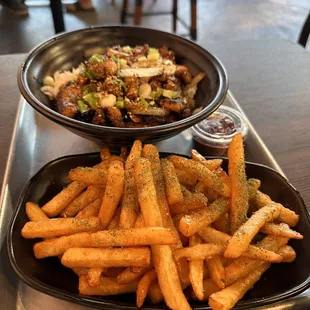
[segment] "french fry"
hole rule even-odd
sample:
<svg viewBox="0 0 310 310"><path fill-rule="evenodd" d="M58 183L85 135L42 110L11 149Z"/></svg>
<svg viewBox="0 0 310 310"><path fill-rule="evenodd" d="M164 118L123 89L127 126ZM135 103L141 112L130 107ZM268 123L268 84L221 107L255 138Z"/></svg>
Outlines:
<svg viewBox="0 0 310 310"><path fill-rule="evenodd" d="M204 260L199 259L197 260L191 260L189 263L189 278L194 292L196 297L200 300L202 300L204 295L203 288L204 264ZM201 244L201 240L199 236L198 235L194 235L189 238L189 245L192 246L199 244Z"/></svg>
<svg viewBox="0 0 310 310"><path fill-rule="evenodd" d="M184 198L181 190L181 186L175 171L174 165L167 159L162 159L161 162L161 166L164 178L165 186L165 190L167 198L169 205L177 204L178 203L182 203L182 202Z"/></svg>
<svg viewBox="0 0 310 310"><path fill-rule="evenodd" d="M225 267L225 274L226 286L230 285L238 279L242 277L246 276L254 270L256 269L264 263L264 261L247 258L240 257L242 258L235 259L232 263ZM289 238L283 238L268 236L261 241L257 244L257 246L267 250L276 252L283 246L288 242Z"/></svg>
<svg viewBox="0 0 310 310"><path fill-rule="evenodd" d="M139 271L138 272L134 272L132 267L129 267L122 271L117 277L117 281L120 283L128 283L132 281L140 279L147 271L151 270L152 267L150 266L148 267L141 267Z"/></svg>
<svg viewBox="0 0 310 310"><path fill-rule="evenodd" d="M120 227L125 228L129 228L133 227L137 217L139 210L139 206L135 191L134 182L134 165L137 158L141 157L142 145L141 141L136 140L133 145L130 152L125 164L125 178L124 195L121 207L120 223Z"/></svg>
<svg viewBox="0 0 310 310"><path fill-rule="evenodd" d="M178 232L175 226L171 216L165 190L164 176L163 175L160 162L159 153L156 147L152 145L145 145L142 151L143 157L149 159L151 166L154 183L156 191L157 201L160 213L163 223L164 227L170 228L174 234L177 241L177 244L170 246L172 250L179 248L183 246ZM179 260L176 264L180 280L182 285L185 286L189 285L189 276L188 265L186 260Z"/></svg>
<svg viewBox="0 0 310 310"><path fill-rule="evenodd" d="M87 275L88 273L89 268L72 268L72 270L75 274L79 276L79 277L83 275Z"/></svg>
<svg viewBox="0 0 310 310"><path fill-rule="evenodd" d="M145 222L143 216L143 215L141 212L138 216L134 225L135 228L141 228L145 227Z"/></svg>
<svg viewBox="0 0 310 310"><path fill-rule="evenodd" d="M212 279L208 278L207 278L203 280L203 298L199 301L204 301L208 300L209 297L214 293L221 290L220 289L217 285L216 285ZM195 297L194 291L191 296L194 300L196 296Z"/></svg>
<svg viewBox="0 0 310 310"><path fill-rule="evenodd" d="M142 307L142 306L147 295L149 290L150 285L154 282L155 282L157 278L157 274L155 270L150 270L143 276L139 282L137 289L136 296L136 303L138 308Z"/></svg>
<svg viewBox="0 0 310 310"><path fill-rule="evenodd" d="M213 171L220 167L223 161L222 159L214 159L208 160L203 157L199 152L193 149L191 151L191 155L192 159L199 162L209 169L211 171Z"/></svg>
<svg viewBox="0 0 310 310"><path fill-rule="evenodd" d="M231 187L231 181L227 173L220 167L218 167L214 172L222 181L224 183L228 186Z"/></svg>
<svg viewBox="0 0 310 310"><path fill-rule="evenodd" d="M260 267L244 278L239 279L235 283L228 287L218 292L212 294L209 298L209 305L215 310L228 310L234 307L234 306L244 295L260 278L265 271L269 268L270 264L268 263L263 263Z"/></svg>
<svg viewBox="0 0 310 310"><path fill-rule="evenodd" d="M90 186L76 198L61 212L60 216L63 217L73 217L77 215L81 210L94 201L101 198L103 194L102 188L94 187L95 186Z"/></svg>
<svg viewBox="0 0 310 310"><path fill-rule="evenodd" d="M106 146L105 146L101 148L100 155L102 161L103 161L111 157L111 154L109 148Z"/></svg>
<svg viewBox="0 0 310 310"><path fill-rule="evenodd" d="M299 215L298 215L293 211L281 205L281 211L278 220L287 224L292 227L296 226L297 223L299 219ZM263 193L258 190L256 194L253 198L252 201L259 209L273 202L270 197L266 194Z"/></svg>
<svg viewBox="0 0 310 310"><path fill-rule="evenodd" d="M228 213L224 213L226 214L221 215L217 220L212 223L212 226L216 229L224 233L229 233L229 229L230 227L229 222L229 218Z"/></svg>
<svg viewBox="0 0 310 310"><path fill-rule="evenodd" d="M169 160L171 160L175 167L175 168L180 169L197 176L204 184L213 190L220 195L227 198L231 197L231 191L230 187L223 183L216 174L215 174L202 164L201 163L178 156L173 155L169 156Z"/></svg>
<svg viewBox="0 0 310 310"><path fill-rule="evenodd" d="M150 302L153 304L157 304L162 302L163 300L164 302L164 297L160 288L159 284L157 283L153 283L150 287L149 289L148 296L150 298Z"/></svg>
<svg viewBox="0 0 310 310"><path fill-rule="evenodd" d="M150 249L145 247L138 248L107 248L103 249L89 248L71 248L67 250L63 255L61 261L63 265L70 268L83 267L92 268L117 267L121 267L136 266L145 267L149 266L151 257Z"/></svg>
<svg viewBox="0 0 310 310"><path fill-rule="evenodd" d="M61 213L86 187L87 186L83 183L79 182L72 182L58 194L55 196L48 202L42 207L42 211L50 217L54 217Z"/></svg>
<svg viewBox="0 0 310 310"><path fill-rule="evenodd" d="M176 173L180 183L184 186L191 189L194 188L198 181L198 177L192 174L180 169L175 169Z"/></svg>
<svg viewBox="0 0 310 310"><path fill-rule="evenodd" d="M86 278L87 277L82 275L79 279L79 293L83 295L94 295L92 296L99 295L103 296L106 295L113 295L129 293L134 293L136 290L138 285L138 281L133 281L129 283L125 284L119 284L115 278L101 277L100 280L100 285L96 287L91 287L88 283Z"/></svg>
<svg viewBox="0 0 310 310"><path fill-rule="evenodd" d="M139 246L159 244L172 244L176 242L174 234L166 228L160 227L146 227L144 228L120 229L99 231L95 233L83 233L66 236L55 239L51 239L39 242L34 245L34 253L36 258L43 258L51 256L57 256L63 254L68 249L72 247L91 247L96 248L118 246L124 247ZM65 221L70 219L61 219Z"/></svg>
<svg viewBox="0 0 310 310"><path fill-rule="evenodd" d="M114 214L123 194L124 186L124 168L122 163L118 161L112 161L109 166L106 187L98 217L100 218L101 224L102 229L105 229L109 224L112 219Z"/></svg>
<svg viewBox="0 0 310 310"><path fill-rule="evenodd" d="M229 200L224 198L219 198L215 201L207 208L202 209L198 211L194 211L191 213L182 217L179 224L179 229L182 234L186 236L190 236L194 234L199 231L203 227L209 225L218 219L222 215L228 211L229 205Z"/></svg>
<svg viewBox="0 0 310 310"><path fill-rule="evenodd" d="M215 255L219 255L223 254L224 250L224 248L222 245L211 243L207 244L198 244L194 246L190 246L185 248L178 249L173 252L176 261L182 258L186 258L189 260L195 260L199 259L203 260L207 258L209 258Z"/></svg>
<svg viewBox="0 0 310 310"><path fill-rule="evenodd" d="M173 214L187 213L192 210L199 209L203 208L207 206L208 201L207 197L203 194L198 192L194 193L193 193L188 190L183 186L181 186L182 193L184 197L184 198L183 202L168 206Z"/></svg>
<svg viewBox="0 0 310 310"><path fill-rule="evenodd" d="M117 208L113 217L108 226L108 230L114 230L119 228L120 219L120 215L121 209L119 208Z"/></svg>
<svg viewBox="0 0 310 310"><path fill-rule="evenodd" d="M283 263L290 263L294 261L296 257L296 253L294 249L290 246L288 245L286 245L282 247L277 251L277 254L281 255L283 259L282 260Z"/></svg>
<svg viewBox="0 0 310 310"><path fill-rule="evenodd" d="M157 273L159 283L168 307L175 309L191 309L183 293L176 266L172 256L172 252L170 246L159 245L157 246L152 246L152 256L155 269ZM141 209L147 226L163 226L163 220L161 216L157 200L156 192L153 179L150 161L144 158L136 159L134 172L135 178L136 188ZM170 293L174 291L174 295Z"/></svg>
<svg viewBox="0 0 310 310"><path fill-rule="evenodd" d="M206 260L210 276L210 277L218 287L222 289L225 288L225 272L224 267L222 263L221 258L219 255L214 255L214 256Z"/></svg>
<svg viewBox="0 0 310 310"><path fill-rule="evenodd" d="M247 180L247 186L248 196L249 200L253 199L253 198L256 194L261 184L261 181L257 179L253 178L251 178Z"/></svg>
<svg viewBox="0 0 310 310"><path fill-rule="evenodd" d="M97 217L98 216L101 205L101 203L102 199L97 199L91 203L81 210L75 217L76 218L85 218L95 216Z"/></svg>
<svg viewBox="0 0 310 310"><path fill-rule="evenodd" d="M281 262L281 257L280 255L273 252L257 246L249 245L249 247L242 254L242 256L254 259L257 259L270 262ZM198 231L198 234L205 242L210 243L218 243L227 246L227 245L232 237L211 227L204 227Z"/></svg>
<svg viewBox="0 0 310 310"><path fill-rule="evenodd" d="M236 258L242 255L243 252L247 249L251 242L254 237L265 224L272 221L278 217L280 213L281 207L279 204L273 203L262 208L256 212L235 232L233 236L230 240L228 244L224 253L224 256L230 258Z"/></svg>
<svg viewBox="0 0 310 310"><path fill-rule="evenodd" d="M303 239L303 235L300 234L300 233L293 230L285 223L281 223L277 224L273 223L266 223L260 230L260 232L270 235L272 235L289 238L294 239Z"/></svg>
<svg viewBox="0 0 310 310"><path fill-rule="evenodd" d="M245 165L244 156L243 140L241 132L233 137L228 149L228 156L229 162L228 166L229 176L231 180L231 188L232 192L231 196L230 219L230 230L232 234L247 220L248 202L249 198L246 183Z"/></svg>
<svg viewBox="0 0 310 310"><path fill-rule="evenodd" d="M107 181L107 173L105 170L99 169L99 168L98 164L97 166L92 168L90 167L81 167L75 168L70 170L68 176L71 181L76 182L83 182L83 184L98 186L104 187Z"/></svg>
<svg viewBox="0 0 310 310"><path fill-rule="evenodd" d="M103 272L103 268L89 268L88 271L86 278L86 280L89 286L92 287L96 287L100 286L100 279L101 275Z"/></svg>
<svg viewBox="0 0 310 310"><path fill-rule="evenodd" d="M65 218L49 219L36 222L27 222L22 229L21 233L23 237L27 239L40 238L45 238L56 237L74 234L84 232L93 232L99 230L100 220L96 217L91 217L89 218L84 218L80 219L72 218Z"/></svg>
<svg viewBox="0 0 310 310"><path fill-rule="evenodd" d="M26 214L30 221L36 222L49 219L48 217L42 210L39 206L39 205L33 202L27 202L26 205Z"/></svg>

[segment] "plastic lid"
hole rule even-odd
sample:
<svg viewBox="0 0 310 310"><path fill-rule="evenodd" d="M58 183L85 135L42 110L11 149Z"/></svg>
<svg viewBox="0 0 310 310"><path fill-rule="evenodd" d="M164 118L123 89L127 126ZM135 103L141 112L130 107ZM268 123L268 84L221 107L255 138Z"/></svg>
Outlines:
<svg viewBox="0 0 310 310"><path fill-rule="evenodd" d="M226 106L221 106L211 115L191 128L190 130L194 139L198 142L207 146L215 147L220 148L228 148L233 136L241 131L244 141L248 131L248 127L241 114L236 110L230 107Z"/></svg>

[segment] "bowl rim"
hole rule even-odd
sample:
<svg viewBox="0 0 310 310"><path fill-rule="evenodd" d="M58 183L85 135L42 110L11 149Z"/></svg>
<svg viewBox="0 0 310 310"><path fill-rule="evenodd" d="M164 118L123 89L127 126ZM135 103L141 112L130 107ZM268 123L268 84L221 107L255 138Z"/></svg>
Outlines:
<svg viewBox="0 0 310 310"><path fill-rule="evenodd" d="M52 286L46 284L34 279L26 274L19 266L16 261L12 244L13 238L12 239L14 225L22 207L22 202L27 191L30 185L38 175L44 171L49 166L65 160L73 158L96 157L100 160L100 152L94 152L90 153L68 155L57 158L47 163L39 170L27 181L22 190L19 197L16 208L8 227L8 232L6 238L6 242L10 264L13 269L21 281L33 288L39 291L54 297L71 302L75 302L81 305L89 306L97 308L108 307L111 309L125 309L132 310L137 308L134 306L128 305L120 300L115 303L115 301L103 300L101 301L99 296L85 296L78 293L66 293ZM274 294L266 297L256 298L248 300L240 300L233 309L251 309L276 303L295 296L303 292L310 287L310 275L306 280L292 288L285 291L279 294ZM266 169L274 173L291 188L296 193L301 209L304 211L305 219L310 226L310 216L300 192L289 182L287 178L274 169L262 164L246 161L246 165L256 166L262 169ZM163 304L150 306L146 305L143 309L151 310L162 309L168 309ZM166 157L170 155L177 155L189 158L188 155L166 152L159 152L160 156ZM211 309L208 305L194 305L192 309L201 310ZM224 156L203 156L207 159L213 159L218 158L228 160L228 158ZM119 152L112 152L116 154Z"/></svg>
<svg viewBox="0 0 310 310"><path fill-rule="evenodd" d="M35 47L30 51L21 65L18 71L18 77L17 77L19 89L22 95L31 106L46 117L56 122L67 126L73 129L82 130L86 132L96 131L97 134L110 132L111 133L150 133L154 131L159 133L172 131L178 128L188 127L202 120L208 115L212 113L221 105L225 98L228 88L228 76L225 68L218 58L202 47L192 41L174 34L164 31L149 28L133 26L111 25L103 26L92 26L56 35L46 40ZM199 112L183 119L172 123L142 128L122 128L96 125L80 121L63 115L48 107L35 97L31 91L28 84L27 79L28 70L34 58L43 50L49 47L54 42L65 38L69 36L83 32L91 32L95 30L105 29L110 28L119 31L125 28L134 31L149 31L167 36L180 41L184 44L189 45L199 53L204 53L215 68L218 74L219 80L219 88L212 101Z"/></svg>

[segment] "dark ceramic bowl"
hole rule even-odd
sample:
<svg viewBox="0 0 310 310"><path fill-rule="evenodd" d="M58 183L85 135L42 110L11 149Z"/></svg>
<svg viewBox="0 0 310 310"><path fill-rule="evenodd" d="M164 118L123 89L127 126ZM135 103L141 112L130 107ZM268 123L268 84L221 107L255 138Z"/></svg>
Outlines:
<svg viewBox="0 0 310 310"><path fill-rule="evenodd" d="M150 142L154 142L169 138L194 125L209 115L218 108L225 98L228 86L227 76L223 65L212 55L207 51L193 42L172 34L156 30L143 28L123 26L105 26L83 29L58 35L42 43L31 51L22 65L18 77L18 82L20 90L25 99L39 112L48 118L78 135L98 142L113 145L130 144L136 139ZM59 69L68 70L78 66L81 62L93 54L102 52L105 47L113 45L140 45L145 43L155 47L168 46L176 53L177 63L186 65L192 73L205 72L208 76L200 82L196 96L196 102L203 107L202 111L185 119L169 124L144 128L117 128L105 126L100 126L82 122L62 115L54 110L48 98L40 90L43 84L43 80L46 75L51 75Z"/></svg>
<svg viewBox="0 0 310 310"><path fill-rule="evenodd" d="M78 277L70 270L61 265L58 258L50 258L38 260L34 257L32 248L36 240L22 238L21 230L27 220L25 212L25 203L30 200L42 206L61 190L68 182L67 175L69 170L78 166L92 166L100 161L100 155L96 154L86 154L63 157L55 160L44 166L25 186L22 192L14 215L10 225L7 237L7 243L10 263L18 276L23 282L37 290L49 295L83 305L104 309L123 309L130 310L135 309L135 294L130 294L115 296L83 296L78 294ZM293 240L289 243L296 251L297 257L293 263L274 264L236 306L234 309L251 309L283 300L301 293L310 286L310 249L309 245L310 233L310 221L308 212L300 195L287 181L283 176L268 167L252 163L246 163L247 176L257 178L262 181L262 191L268 194L274 200L293 210L300 215L300 219L295 229L304 235L304 240ZM207 302L201 303L191 301L193 309L202 310L209 309ZM146 302L143 309L153 310L158 309L167 309L164 304L152 305ZM224 159L224 168L227 169L227 159ZM169 155L162 153L162 157Z"/></svg>

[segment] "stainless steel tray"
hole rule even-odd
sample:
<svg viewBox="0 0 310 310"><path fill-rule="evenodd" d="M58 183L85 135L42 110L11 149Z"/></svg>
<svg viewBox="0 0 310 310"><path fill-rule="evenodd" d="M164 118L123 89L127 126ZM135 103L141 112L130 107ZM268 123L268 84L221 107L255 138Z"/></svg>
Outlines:
<svg viewBox="0 0 310 310"><path fill-rule="evenodd" d="M37 113L21 98L16 119L13 136L0 199L0 240L1 244L0 261L0 297L1 309L9 310L14 309L39 310L60 310L71 309L84 310L88 308L72 304L41 293L22 283L17 277L11 268L8 258L6 246L6 238L7 228L23 186L31 176L37 172L44 164L56 158L66 155L99 151L99 145L75 135ZM229 91L224 104L235 108L242 113L249 126L249 132L246 144L246 160L261 163L273 168L285 175L249 121L239 105ZM158 144L160 151L188 154L193 144L190 132L186 130L177 136L159 143ZM298 296L262 309L310 309L310 289Z"/></svg>

